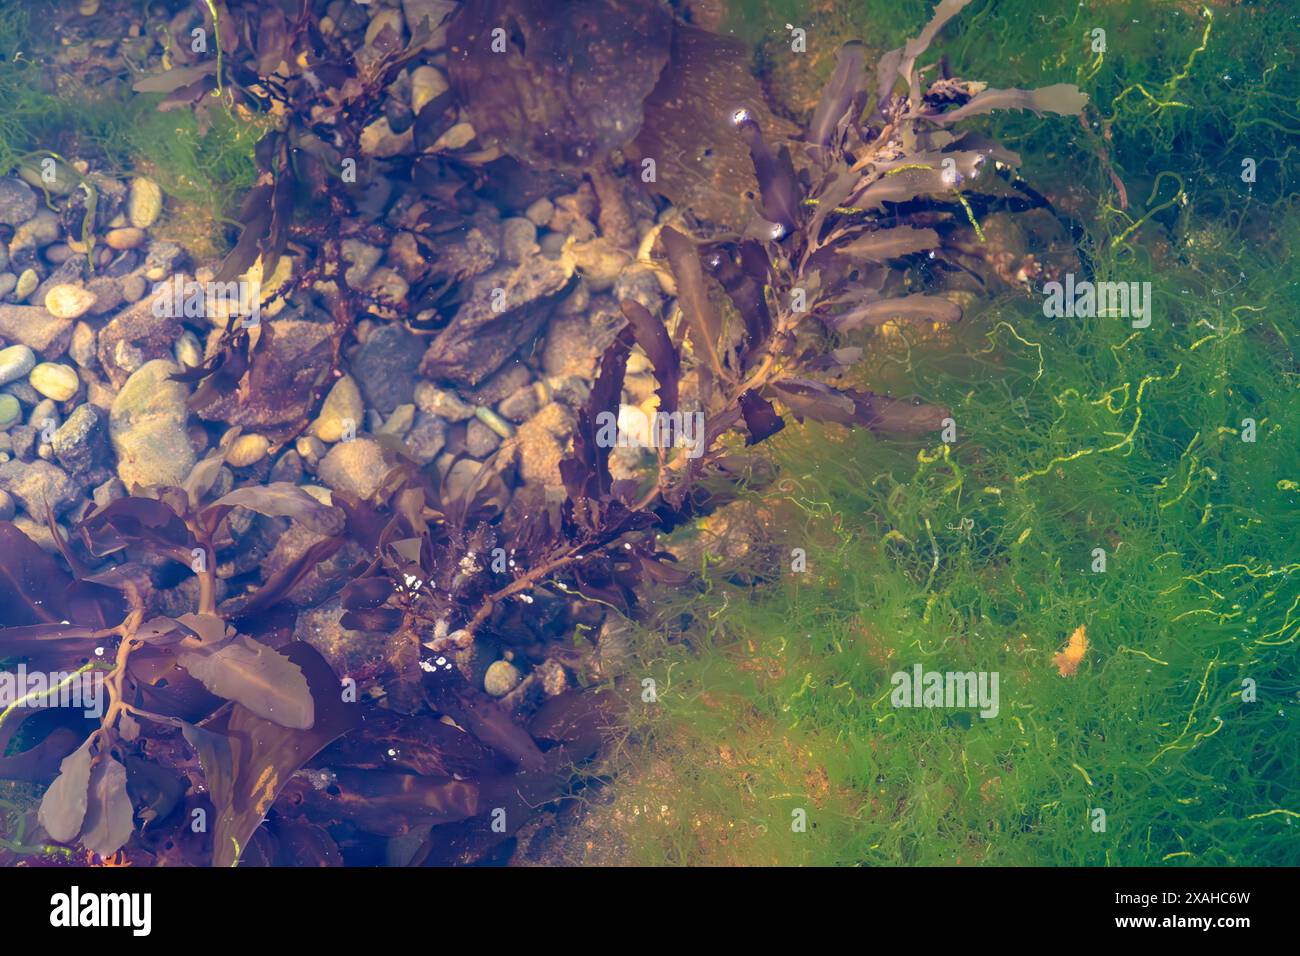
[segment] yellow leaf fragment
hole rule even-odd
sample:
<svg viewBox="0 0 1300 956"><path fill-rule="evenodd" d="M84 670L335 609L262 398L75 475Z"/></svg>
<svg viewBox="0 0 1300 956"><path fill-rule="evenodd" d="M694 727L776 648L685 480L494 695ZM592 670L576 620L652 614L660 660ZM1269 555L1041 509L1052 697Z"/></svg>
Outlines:
<svg viewBox="0 0 1300 956"><path fill-rule="evenodd" d="M1088 643L1085 625L1080 625L1071 635L1065 647L1058 653L1053 656L1053 661L1058 668L1060 676L1069 677L1075 674L1087 651Z"/></svg>

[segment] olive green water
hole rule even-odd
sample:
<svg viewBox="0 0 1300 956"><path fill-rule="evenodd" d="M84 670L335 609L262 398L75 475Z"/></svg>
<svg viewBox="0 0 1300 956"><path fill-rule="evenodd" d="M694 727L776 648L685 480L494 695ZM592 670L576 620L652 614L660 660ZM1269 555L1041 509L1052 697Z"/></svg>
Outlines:
<svg viewBox="0 0 1300 956"><path fill-rule="evenodd" d="M1077 82L1094 102L1094 129L1021 117L1000 122L1000 139L1025 156L1024 177L1078 217L1096 280L1151 281L1155 306L1149 329L1117 317L1044 319L1041 295L1013 295L972 308L955 336L877 341L862 380L870 387L947 403L958 426L955 442L904 443L831 427L787 429L773 444L783 478L754 496L746 519L764 526L772 542L741 557L704 562L705 597L663 596L661 624L640 633L635 650L658 699L640 705L609 800L593 810L593 832L619 831L632 861L679 864L1293 865L1300 861L1300 519L1300 407L1297 389L1297 209L1292 153L1300 122L1294 56L1296 18L1283 3L1236 7L1141 3L975 2L943 35L952 72L1003 86ZM928 3L797 4L753 2L739 22L773 24L764 56L779 72L782 23L894 47L926 21ZM998 672L1001 709L988 720L967 709L903 709L892 706L890 675L920 663L926 671ZM1075 676L1062 677L1052 659L1081 624L1090 643ZM720 521L697 532L715 553L738 549ZM1102 130L1127 208L1098 154ZM807 572L791 570L793 548L806 550ZM1106 53L1091 51L1093 29L1106 30ZM1242 181L1245 158L1254 159L1255 182Z"/></svg>

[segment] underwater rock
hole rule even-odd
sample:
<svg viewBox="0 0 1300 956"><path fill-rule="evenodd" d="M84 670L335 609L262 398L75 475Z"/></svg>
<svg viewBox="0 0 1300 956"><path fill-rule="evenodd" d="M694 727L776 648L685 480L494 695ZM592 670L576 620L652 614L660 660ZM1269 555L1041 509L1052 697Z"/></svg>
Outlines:
<svg viewBox="0 0 1300 956"><path fill-rule="evenodd" d="M423 107L449 88L448 82L444 75L434 67L426 65L422 65L412 70L410 85L411 110L417 115Z"/></svg>
<svg viewBox="0 0 1300 956"><path fill-rule="evenodd" d="M537 392L532 386L528 385L520 388L500 402L497 407L498 413L504 418L516 423L524 422L537 411L539 404Z"/></svg>
<svg viewBox="0 0 1300 956"><path fill-rule="evenodd" d="M351 376L343 375L328 392L321 407L319 415L311 427L312 433L324 442L333 443L341 439L349 421L354 431L360 427L365 409L361 393L355 380Z"/></svg>
<svg viewBox="0 0 1300 956"><path fill-rule="evenodd" d="M329 366L331 348L330 327L322 323L296 319L280 319L262 324L262 338L255 351L255 358L250 368L233 391L220 395L197 411L201 419L263 430L289 426L309 414L313 396L313 385Z"/></svg>
<svg viewBox="0 0 1300 956"><path fill-rule="evenodd" d="M454 391L438 389L432 382L422 381L415 387L414 396L417 406L424 412L452 422L464 421L474 416L474 407L463 401Z"/></svg>
<svg viewBox="0 0 1300 956"><path fill-rule="evenodd" d="M47 504L57 517L65 512L80 499L80 490L64 470L51 463L39 459L31 462L11 461L0 464L0 488L10 494L31 516L43 518Z"/></svg>
<svg viewBox="0 0 1300 956"><path fill-rule="evenodd" d="M490 695L498 698L503 697L516 687L522 679L522 674L516 666L509 661L499 660L494 662L487 668L484 678L484 690Z"/></svg>
<svg viewBox="0 0 1300 956"><path fill-rule="evenodd" d="M390 467L382 446L372 439L358 438L353 440L336 444L321 461L317 473L319 478L333 490L340 491L361 499L367 499L378 490Z"/></svg>
<svg viewBox="0 0 1300 956"><path fill-rule="evenodd" d="M36 213L38 206L37 194L25 183L13 176L0 177L0 224L16 226L27 221Z"/></svg>
<svg viewBox="0 0 1300 956"><path fill-rule="evenodd" d="M352 360L352 372L369 406L385 413L392 412L397 406L410 402L414 391L420 359L420 339L400 325L388 324L374 330L367 338Z"/></svg>
<svg viewBox="0 0 1300 956"><path fill-rule="evenodd" d="M565 456L568 438L575 426L575 419L570 411L562 405L553 403L547 405L537 414L519 426L512 442L521 479L527 484L535 484L547 488L560 488L563 484L558 466Z"/></svg>
<svg viewBox="0 0 1300 956"><path fill-rule="evenodd" d="M414 128L408 128L399 134L391 130L388 117L381 117L362 131L360 141L362 154L380 159L387 159L414 152Z"/></svg>
<svg viewBox="0 0 1300 956"><path fill-rule="evenodd" d="M573 242L565 246L573 257L577 269L592 292L603 292L612 286L619 275L631 262L631 256L604 236L587 242Z"/></svg>
<svg viewBox="0 0 1300 956"><path fill-rule="evenodd" d="M440 236L437 260L429 264L432 275L464 281L480 275L493 267L501 256L501 225L486 217L480 217L465 224L460 231Z"/></svg>
<svg viewBox="0 0 1300 956"><path fill-rule="evenodd" d="M627 142L642 127L642 103L654 87L668 59L673 20L665 7L653 0L585 0L567 5L562 16L557 16L551 0L486 0L464 4L448 26L450 82L463 103L467 103L471 121L485 143L495 142L523 163L555 167L584 167ZM503 51L493 49L493 31L506 23L511 28Z"/></svg>
<svg viewBox="0 0 1300 956"><path fill-rule="evenodd" d="M96 304L97 298L93 293L79 286L70 284L59 284L49 289L44 296L44 303L46 310L59 319L78 319L87 312Z"/></svg>
<svg viewBox="0 0 1300 956"><path fill-rule="evenodd" d="M575 269L571 259L551 260L540 257L532 257L517 268L502 267L479 277L473 281L464 302L449 324L434 340L424 355L420 368L421 373L433 379L475 386L501 367L522 345L533 339L548 317L556 295L566 288Z"/></svg>
<svg viewBox="0 0 1300 956"><path fill-rule="evenodd" d="M75 324L68 352L69 356L82 368L94 368L97 364L97 337L94 328L86 322L82 321Z"/></svg>
<svg viewBox="0 0 1300 956"><path fill-rule="evenodd" d="M265 458L268 452L270 443L265 436L254 433L240 435L230 445L226 454L226 464L233 469L250 467Z"/></svg>
<svg viewBox="0 0 1300 956"><path fill-rule="evenodd" d="M16 423L21 421L22 408L18 399L11 394L3 393L0 397L0 430L7 429Z"/></svg>
<svg viewBox="0 0 1300 956"><path fill-rule="evenodd" d="M287 600L298 607L313 607L330 597L338 587L337 579L358 562L366 559L365 551L354 541L348 539L334 555L312 567L287 594ZM325 540L328 536L311 530L297 522L293 522L276 540L273 549L261 564L263 582L296 561L311 547Z"/></svg>
<svg viewBox="0 0 1300 956"><path fill-rule="evenodd" d="M465 444L466 450L471 457L480 459L485 458L495 450L500 443L500 438L496 433L480 420L476 418L468 422L465 438Z"/></svg>
<svg viewBox="0 0 1300 956"><path fill-rule="evenodd" d="M143 176L132 181L127 201L128 217L132 226L138 229L147 229L155 223L161 214L163 199L161 188L153 181Z"/></svg>
<svg viewBox="0 0 1300 956"><path fill-rule="evenodd" d="M455 10L458 4L453 0L401 0L401 7L405 22L410 29L416 32L427 19L430 28L437 28L447 16L451 12Z"/></svg>
<svg viewBox="0 0 1300 956"><path fill-rule="evenodd" d="M477 131L471 123L462 122L455 124L444 132L434 143L432 148L436 151L452 151L462 149L474 141L477 137Z"/></svg>
<svg viewBox="0 0 1300 956"><path fill-rule="evenodd" d="M109 454L107 415L96 406L87 403L78 406L61 426L56 430L51 443L53 453L61 465L74 475L84 475L105 464Z"/></svg>
<svg viewBox="0 0 1300 956"><path fill-rule="evenodd" d="M502 255L506 262L519 264L537 251L537 228L528 218L510 218L502 221Z"/></svg>
<svg viewBox="0 0 1300 956"><path fill-rule="evenodd" d="M796 126L775 116L767 106L761 87L750 72L750 50L740 41L679 23L673 33L672 61L645 104L645 121L635 140L623 151L639 167L646 158L655 160L656 178L644 186L700 217L739 231L748 223L753 213L753 199L760 191L748 147L731 119L740 107L749 110L770 143L777 143L798 133Z"/></svg>
<svg viewBox="0 0 1300 956"><path fill-rule="evenodd" d="M556 317L548 327L542 354L543 367L548 376L578 375L590 379L594 377L598 359L625 322L622 315L607 298L601 297L596 305L575 313Z"/></svg>
<svg viewBox="0 0 1300 956"><path fill-rule="evenodd" d="M42 395L59 402L67 401L76 394L80 386L80 380L75 369L67 365L47 362L39 364L33 368L29 375L28 381L34 389Z"/></svg>
<svg viewBox="0 0 1300 956"><path fill-rule="evenodd" d="M658 314L663 302L661 287L656 275L650 268L634 263L620 273L613 286L612 295L615 302L621 302L630 299L639 303L653 314Z"/></svg>
<svg viewBox="0 0 1300 956"><path fill-rule="evenodd" d="M181 369L169 360L157 359L146 363L128 378L112 405L109 423L110 439L118 457L117 472L126 487L156 485L180 485L193 467L195 455L186 430L188 388L170 377Z"/></svg>
<svg viewBox="0 0 1300 956"><path fill-rule="evenodd" d="M11 260L28 268L34 264L36 250L44 248L59 240L62 234L62 227L58 216L48 209L41 208L15 230L8 249Z"/></svg>
<svg viewBox="0 0 1300 956"><path fill-rule="evenodd" d="M531 381L532 374L529 368L521 362L516 361L508 364L472 391L467 397L475 406L491 406Z"/></svg>
<svg viewBox="0 0 1300 956"><path fill-rule="evenodd" d="M384 254L380 249L355 239L345 239L341 244L342 257L348 265L344 272L344 280L354 288L360 287L369 276Z"/></svg>
<svg viewBox="0 0 1300 956"><path fill-rule="evenodd" d="M26 377L36 363L35 355L29 346L18 344L0 350L0 386Z"/></svg>
<svg viewBox="0 0 1300 956"><path fill-rule="evenodd" d="M73 321L56 318L40 306L13 305L0 305L0 335L13 342L20 343L50 359L56 358L65 352L71 340Z"/></svg>
<svg viewBox="0 0 1300 956"><path fill-rule="evenodd" d="M90 279L84 284L85 291L94 297L94 302L88 310L87 314L93 316L101 316L119 308L123 304L124 300L121 289L121 283L116 277L101 275Z"/></svg>
<svg viewBox="0 0 1300 956"><path fill-rule="evenodd" d="M555 211L555 206L549 198L543 197L530 204L525 211L525 217L537 227L541 228L547 225Z"/></svg>
<svg viewBox="0 0 1300 956"><path fill-rule="evenodd" d="M37 287L40 281L39 275L33 268L26 268L18 277L14 287L13 293L15 300L21 302L27 300Z"/></svg>
<svg viewBox="0 0 1300 956"><path fill-rule="evenodd" d="M309 643L328 661L337 674L344 675L354 672L368 662L381 658L385 650L389 637L386 632L351 630L341 627L341 618L346 613L339 598L335 597L316 607L304 609L297 615L293 638Z"/></svg>
<svg viewBox="0 0 1300 956"><path fill-rule="evenodd" d="M420 412L404 440L408 455L420 465L427 465L434 461L445 446L447 438L447 424L443 419L425 412Z"/></svg>
<svg viewBox="0 0 1300 956"><path fill-rule="evenodd" d="M110 230L104 235L104 240L107 246L112 249L122 251L136 248L144 243L147 236L145 230L135 227L122 227Z"/></svg>
<svg viewBox="0 0 1300 956"><path fill-rule="evenodd" d="M170 359L174 356L173 348L182 331L180 323L169 314L169 309L154 307L157 294L146 296L120 312L101 329L98 336L98 355L100 364L114 386L120 388L135 369L146 362L157 359Z"/></svg>
<svg viewBox="0 0 1300 956"><path fill-rule="evenodd" d="M387 264L397 271L408 284L419 281L429 269L415 236L411 232L401 231L394 236L389 246L387 254Z"/></svg>

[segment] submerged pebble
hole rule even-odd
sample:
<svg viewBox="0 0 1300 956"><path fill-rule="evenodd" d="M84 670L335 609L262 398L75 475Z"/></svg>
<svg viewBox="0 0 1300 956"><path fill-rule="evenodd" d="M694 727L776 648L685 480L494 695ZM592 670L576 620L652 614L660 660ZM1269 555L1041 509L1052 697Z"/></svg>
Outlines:
<svg viewBox="0 0 1300 956"><path fill-rule="evenodd" d="M34 352L28 346L19 344L0 350L0 385L4 385L25 377L36 366L36 358Z"/></svg>
<svg viewBox="0 0 1300 956"><path fill-rule="evenodd" d="M484 678L484 690L490 695L498 698L503 697L516 687L522 679L522 675L518 668L509 661L499 660L488 666Z"/></svg>
<svg viewBox="0 0 1300 956"><path fill-rule="evenodd" d="M21 420L22 412L21 406L17 398L9 394L0 394L0 429L6 429Z"/></svg>
<svg viewBox="0 0 1300 956"><path fill-rule="evenodd" d="M48 312L58 318L65 319L77 319L89 311L95 304L97 300L93 293L79 286L68 284L60 284L49 289L44 298L44 306Z"/></svg>
<svg viewBox="0 0 1300 956"><path fill-rule="evenodd" d="M14 291L14 298L20 302L25 301L37 287L40 282L40 277L34 269L28 268L19 275Z"/></svg>
<svg viewBox="0 0 1300 956"><path fill-rule="evenodd" d="M270 442L265 436L257 434L246 434L238 437L231 444L226 454L226 463L233 468L242 468L250 466L262 460L269 450Z"/></svg>
<svg viewBox="0 0 1300 956"><path fill-rule="evenodd" d="M163 201L162 189L153 181L144 177L139 177L132 181L128 197L128 217L132 226L138 229L146 229L154 225L161 213Z"/></svg>
<svg viewBox="0 0 1300 956"><path fill-rule="evenodd" d="M33 388L42 395L60 402L69 400L76 394L80 386L80 379L75 369L67 365L46 362L36 365L29 374L28 380Z"/></svg>
<svg viewBox="0 0 1300 956"><path fill-rule="evenodd" d="M311 427L312 433L323 442L332 443L339 442L349 428L354 435L360 427L364 412L364 405L358 385L350 375L344 375L335 384L325 398L318 417Z"/></svg>

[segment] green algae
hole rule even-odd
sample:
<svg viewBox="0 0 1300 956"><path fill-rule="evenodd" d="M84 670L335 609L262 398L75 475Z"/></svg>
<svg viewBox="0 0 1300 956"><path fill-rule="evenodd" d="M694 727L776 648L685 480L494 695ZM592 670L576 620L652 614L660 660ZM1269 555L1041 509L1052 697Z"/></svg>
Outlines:
<svg viewBox="0 0 1300 956"><path fill-rule="evenodd" d="M1294 355L1279 319L1295 312L1296 269L1282 260L1262 262L1239 291L1253 306L1183 292L1197 274L1164 273L1156 297L1167 309L1138 340L1120 319L1048 323L1025 301L997 302L950 345L883 356L873 379L913 380L951 403L960 435L951 446L911 447L857 435L842 442L807 429L778 439L784 481L769 495L782 552L805 548L808 571L750 591L727 583L735 568L715 568L705 608L681 602L696 622L689 641L666 652L658 635L645 634L643 667L660 688L632 764L672 766L673 824L635 830L640 851L663 861L898 864L985 863L1132 865L1180 861L1204 865L1295 864L1300 856L1293 828L1300 805L1296 642L1300 629L1297 494L1300 460ZM1001 676L1001 713L988 721L968 712L895 710L889 702L890 673L920 663L928 670L997 671ZM1051 657L1081 623L1092 644L1076 677L1060 677ZM734 823L748 838L695 841L691 818ZM790 812L802 806L817 828L791 833ZM1242 420L1257 423L1256 442L1242 441ZM1106 811L1106 832L1090 829L1095 808ZM1096 547L1106 550L1105 571L1096 572ZM633 769L627 787L650 786ZM1251 681L1258 700L1242 699Z"/></svg>
<svg viewBox="0 0 1300 956"><path fill-rule="evenodd" d="M156 178L170 197L192 208L214 236L220 232L212 225L231 213L231 205L255 180L254 146L267 127L265 119L218 108L207 111L202 125L191 111L158 112L159 95L135 94L122 88L90 89L64 73L61 83L54 80L61 72L50 65L51 51L35 29L44 15L40 4L3 6L0 10L0 142L0 175L34 159L51 155L91 159L118 174L141 172Z"/></svg>
<svg viewBox="0 0 1300 956"><path fill-rule="evenodd" d="M1009 295L975 308L951 338L903 337L878 350L864 372L869 386L947 403L958 428L955 442L918 445L809 426L787 430L774 442L782 479L749 503L771 529L772 549L703 564L704 596L664 595L657 627L641 632L633 673L653 679L657 694L634 713L607 812L641 863L872 865L1294 865L1300 861L1300 674L1296 654L1300 617L1297 313L1300 271L1284 251L1300 220L1286 172L1296 75L1279 53L1278 32L1292 16L1276 8L1198 10L1119 3L1083 13L1074 4L976 4L940 45L958 70L1005 86L1080 81L1099 108L1092 134L1013 116L998 133L1025 154L1027 179L1069 190L1095 280L1151 281L1156 314L1145 330L1120 317L1045 319L1040 296ZM986 720L972 710L894 708L890 675L920 663L926 670L999 672L1000 713ZM1062 677L1052 659L1081 624L1091 642L1077 675ZM1098 61L1085 41L1094 25L1108 30L1108 53ZM1243 155L1270 171L1248 184L1240 176ZM1126 204L1101 159L1100 143L1128 191ZM807 571L791 571L793 548L806 551Z"/></svg>

